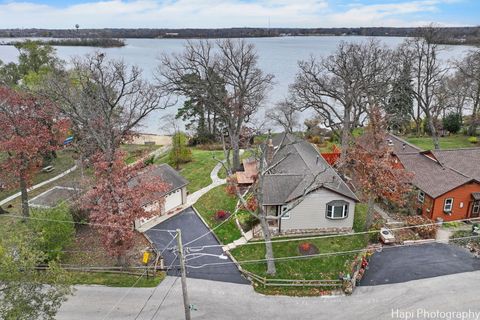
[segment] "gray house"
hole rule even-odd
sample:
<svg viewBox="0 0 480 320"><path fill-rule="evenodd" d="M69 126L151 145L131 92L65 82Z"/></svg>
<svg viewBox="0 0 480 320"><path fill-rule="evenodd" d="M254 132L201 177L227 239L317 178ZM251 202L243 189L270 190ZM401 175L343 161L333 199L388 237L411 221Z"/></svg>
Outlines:
<svg viewBox="0 0 480 320"><path fill-rule="evenodd" d="M263 190L264 196L263 203L267 214L278 218L270 220L270 226L273 232L279 234L317 232L331 233L336 232L347 232L352 230L354 217L355 205L358 199L352 191L329 164L325 161L315 146L304 140L290 134L278 134L269 142L268 161L270 165L279 163L263 178Z"/></svg>

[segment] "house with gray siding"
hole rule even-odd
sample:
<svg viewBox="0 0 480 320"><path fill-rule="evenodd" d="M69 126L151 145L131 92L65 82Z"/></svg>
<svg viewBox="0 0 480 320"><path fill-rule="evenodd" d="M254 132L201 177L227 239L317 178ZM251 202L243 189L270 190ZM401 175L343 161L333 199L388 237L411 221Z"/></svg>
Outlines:
<svg viewBox="0 0 480 320"><path fill-rule="evenodd" d="M268 142L268 165L274 167L263 177L263 205L268 215L276 217L268 220L273 233L284 234L314 232L334 233L339 232L348 232L352 230L354 217L355 205L358 199L354 193L330 165L324 159L314 145L291 134L279 134Z"/></svg>

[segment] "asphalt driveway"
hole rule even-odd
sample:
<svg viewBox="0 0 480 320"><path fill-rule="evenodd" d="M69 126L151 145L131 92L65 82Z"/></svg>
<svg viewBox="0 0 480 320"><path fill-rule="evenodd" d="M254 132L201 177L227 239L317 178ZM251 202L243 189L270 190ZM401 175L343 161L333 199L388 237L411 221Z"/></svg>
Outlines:
<svg viewBox="0 0 480 320"><path fill-rule="evenodd" d="M392 283L399 283L414 280L471 271L480 270L480 259L476 258L463 248L452 245L437 243L427 244L399 247L389 247L380 252L375 253L372 257L369 264L368 269L361 281L361 286L368 286Z"/></svg>
<svg viewBox="0 0 480 320"><path fill-rule="evenodd" d="M176 240L172 242L173 236L165 232L156 232L155 229L173 230L180 229L182 232L182 239L185 244L209 232L209 230L193 210L192 208L188 208L175 216L155 226L146 232L147 236L151 239L158 250L161 251L168 247L163 253L165 266L179 266L179 260L175 253L171 248L176 247ZM226 261L217 257L223 253L222 247L205 248L205 249L195 252L192 250L186 253L186 264L192 267L187 267L187 277L193 278L210 280L244 284L250 284L241 274L235 264L231 263L221 265L209 266L202 266L205 264L215 263L232 262L229 257ZM218 245L219 243L211 232L200 239L186 246L186 248L191 247L198 247L210 245ZM178 276L179 272L178 268L173 268L166 273L173 276ZM215 256L196 255L195 253L210 254Z"/></svg>

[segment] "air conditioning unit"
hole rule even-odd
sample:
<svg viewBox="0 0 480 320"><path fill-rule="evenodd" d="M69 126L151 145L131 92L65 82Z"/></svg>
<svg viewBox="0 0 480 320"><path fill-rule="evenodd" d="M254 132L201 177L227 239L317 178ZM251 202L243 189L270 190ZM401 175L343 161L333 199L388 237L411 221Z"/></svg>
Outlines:
<svg viewBox="0 0 480 320"><path fill-rule="evenodd" d="M386 244L394 243L395 241L395 237L391 230L387 228L381 228L380 231L380 237L382 242Z"/></svg>

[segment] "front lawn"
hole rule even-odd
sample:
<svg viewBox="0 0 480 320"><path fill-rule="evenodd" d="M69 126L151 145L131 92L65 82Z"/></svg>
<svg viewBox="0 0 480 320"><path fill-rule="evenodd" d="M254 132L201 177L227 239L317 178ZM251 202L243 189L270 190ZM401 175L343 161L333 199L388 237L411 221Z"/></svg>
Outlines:
<svg viewBox="0 0 480 320"><path fill-rule="evenodd" d="M228 244L241 237L241 233L235 222L235 217L231 216L227 222L221 220L217 220L215 217L216 212L220 210L229 211L232 215L235 210L237 199L235 196L228 195L225 190L225 185L221 185L213 189L201 197L196 203L194 207L207 223L210 228L212 229L221 224L221 226L214 230L215 234L223 244Z"/></svg>
<svg viewBox="0 0 480 320"><path fill-rule="evenodd" d="M440 137L439 141L441 149L452 149L473 147L478 146L469 142L468 139L470 137L460 134L455 134L457 135L452 135L444 137ZM415 145L423 150L430 150L434 149L433 141L431 137L426 136L424 137L404 137L408 142Z"/></svg>
<svg viewBox="0 0 480 320"><path fill-rule="evenodd" d="M223 151L211 151L192 148L192 161L189 162L180 166L180 174L189 181L187 188L188 192L192 193L212 183L210 176L211 172L218 163L217 159L224 159L224 155ZM156 160L156 163L168 163L168 154ZM215 160L213 156L215 156Z"/></svg>
<svg viewBox="0 0 480 320"><path fill-rule="evenodd" d="M273 277L266 275L266 262L242 263L242 261L265 259L265 247L263 243L256 245L244 245L236 248L230 252L244 269L262 277L278 279L293 279L316 280L320 279L329 280L336 280L341 272L350 272L350 267L352 262L358 253L353 253L319 257L285 260L276 261L277 274ZM307 241L316 246L319 253L330 253L364 249L368 243L368 235L363 234L359 235L349 235L327 238L319 238ZM264 287L258 284L255 289L261 292L271 294L306 295L318 295L322 288L300 287ZM274 243L273 246L275 258L300 256L299 248L299 244L306 241L295 241L295 238L287 238L293 241ZM354 227L357 232L363 230L366 209L364 205L360 204L356 206Z"/></svg>
<svg viewBox="0 0 480 320"><path fill-rule="evenodd" d="M54 168L54 170L50 172L44 172L40 171L33 177L32 181L32 185L34 185L50 179L56 176L73 167L76 161L73 158L73 151L70 149L65 149L57 151L57 158L53 159L51 164ZM0 192L0 200L1 200L9 196L14 194L20 190L18 189L14 189L12 190L5 190Z"/></svg>
<svg viewBox="0 0 480 320"><path fill-rule="evenodd" d="M154 287L158 286L165 276L164 272L157 272L156 276L149 275L148 277L145 275L139 279L140 275L136 275L120 273L98 272L69 272L71 279L73 285L102 285L112 287L132 287L135 283L135 287Z"/></svg>

